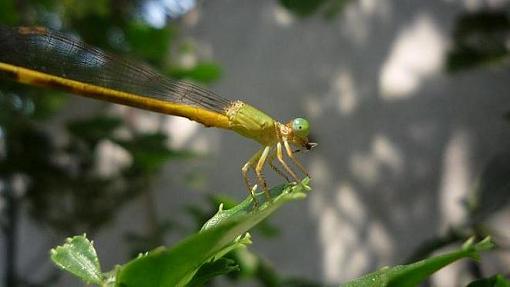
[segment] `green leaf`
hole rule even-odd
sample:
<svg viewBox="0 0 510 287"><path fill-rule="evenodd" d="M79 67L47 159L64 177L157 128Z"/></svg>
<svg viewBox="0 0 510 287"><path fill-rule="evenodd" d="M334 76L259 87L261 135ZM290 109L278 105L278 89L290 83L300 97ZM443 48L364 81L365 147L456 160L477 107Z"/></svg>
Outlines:
<svg viewBox="0 0 510 287"><path fill-rule="evenodd" d="M280 4L281 5L290 11L301 17L309 16L318 10L323 4L327 2L326 0L317 0L313 1L307 0L279 0Z"/></svg>
<svg viewBox="0 0 510 287"><path fill-rule="evenodd" d="M483 9L480 11L467 13L462 15L457 19L453 34L454 42L451 49L448 53L446 63L447 69L451 72L456 72L467 69L503 63L510 55L510 51L507 44L507 36L510 30L510 18L504 10L493 10Z"/></svg>
<svg viewBox="0 0 510 287"><path fill-rule="evenodd" d="M226 211L221 205L219 211L205 224L200 232L186 239L171 249L162 248L134 260L121 267L117 277L117 286L128 287L134 286L138 287L149 286L185 286L193 277L203 264L214 261L233 249L249 244L249 235L245 235L246 232L284 204L290 201L304 198L309 189L308 185L309 179L305 178L299 185L284 185L270 189L274 199L255 209L253 199L249 197L238 205ZM259 203L264 197L260 192L257 196Z"/></svg>
<svg viewBox="0 0 510 287"><path fill-rule="evenodd" d="M167 136L161 133L153 133L151 134L147 134L139 135L132 139L128 140L116 140L116 142L130 152L133 157L133 163L134 167L149 172L155 171L169 160L187 159L195 156L195 153L185 150L177 150L169 149L166 144Z"/></svg>
<svg viewBox="0 0 510 287"><path fill-rule="evenodd" d="M507 206L510 202L510 177L508 176L510 173L510 152L504 152L493 157L484 169L480 177L478 185L474 195L468 203L472 222L475 223L479 223Z"/></svg>
<svg viewBox="0 0 510 287"><path fill-rule="evenodd" d="M68 131L74 136L78 138L82 139L91 144L96 144L99 140L107 138L111 138L113 131L121 125L122 121L118 118L102 116L92 118L83 120L77 120L70 122L67 126Z"/></svg>
<svg viewBox="0 0 510 287"><path fill-rule="evenodd" d="M83 18L90 15L96 15L104 17L108 16L109 12L110 12L109 7L111 4L109 0L82 1L80 0L67 0L63 1L65 8L66 13L68 13L67 17L78 18Z"/></svg>
<svg viewBox="0 0 510 287"><path fill-rule="evenodd" d="M210 63L205 62L199 63L191 68L175 68L170 70L169 75L176 79L187 79L192 80L206 84L213 82L217 80L221 77L222 71L219 65L209 62Z"/></svg>
<svg viewBox="0 0 510 287"><path fill-rule="evenodd" d="M239 267L234 260L226 258L222 258L213 262L207 263L201 267L193 278L187 285L189 287L203 286L205 283L215 277L222 275L227 274L234 271L239 271Z"/></svg>
<svg viewBox="0 0 510 287"><path fill-rule="evenodd" d="M160 67L164 62L163 60L169 52L169 48L173 32L169 29L165 28L161 29L156 28L146 25L141 22L131 22L125 31L126 40L132 50L130 52L131 58L134 54L155 66Z"/></svg>
<svg viewBox="0 0 510 287"><path fill-rule="evenodd" d="M59 267L75 275L88 284L94 284L98 285L102 284L104 278L100 270L100 266L98 258L92 242L87 239L85 235L81 235L66 239L66 243L51 250L50 252L52 261Z"/></svg>
<svg viewBox="0 0 510 287"><path fill-rule="evenodd" d="M497 274L489 278L486 278L474 281L467 285L467 287L510 287L510 281L501 275Z"/></svg>
<svg viewBox="0 0 510 287"><path fill-rule="evenodd" d="M14 0L2 0L4 1L0 1L0 23L13 25L17 23L19 19L19 16L16 9L16 1Z"/></svg>
<svg viewBox="0 0 510 287"><path fill-rule="evenodd" d="M317 0L313 1L307 0L279 0L280 5L281 5L291 12L297 16L302 17L306 17L311 16L314 14L321 14L326 18L330 19L342 12L343 10L351 0Z"/></svg>
<svg viewBox="0 0 510 287"><path fill-rule="evenodd" d="M68 101L70 97L61 92L57 92L50 90L39 89L36 94L31 97L31 101L32 100L35 106L34 115L33 115L35 119L46 119L53 115L64 106L64 104Z"/></svg>
<svg viewBox="0 0 510 287"><path fill-rule="evenodd" d="M471 238L458 250L446 254L433 257L407 265L402 265L391 267L385 267L378 271L366 275L362 277L349 282L340 286L347 287L412 287L416 286L422 282L435 272L444 267L462 258L468 257L478 261L479 253L493 248L494 245L489 236L478 243L474 244L474 240Z"/></svg>

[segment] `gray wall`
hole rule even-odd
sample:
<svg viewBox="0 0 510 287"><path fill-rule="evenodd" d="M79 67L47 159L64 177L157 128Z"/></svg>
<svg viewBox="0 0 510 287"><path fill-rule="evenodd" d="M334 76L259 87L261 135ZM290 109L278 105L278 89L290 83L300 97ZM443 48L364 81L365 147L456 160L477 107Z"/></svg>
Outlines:
<svg viewBox="0 0 510 287"><path fill-rule="evenodd" d="M510 130L500 117L510 106L507 90L509 75L508 70L494 68L449 75L443 72L443 63L455 17L465 10L478 8L477 1L396 1L364 0L350 5L337 19L327 20L320 17L295 19L273 1L207 1L198 12L197 22L188 30L225 69L225 75L215 89L224 96L245 100L283 121L302 115L311 120L314 139L320 143L317 149L301 156L311 171L313 192L306 201L290 205L274 217L274 222L285 228L281 239L265 242L256 240L252 248L266 257L285 273L332 281L344 280L384 265L399 263L422 241L440 232L449 224L462 220L462 200L475 182L478 173L491 156L509 146ZM232 191L243 190L238 167L258 147L234 135L221 133L217 154L219 169L211 169L214 189ZM440 286L453 286L459 284L444 277Z"/></svg>

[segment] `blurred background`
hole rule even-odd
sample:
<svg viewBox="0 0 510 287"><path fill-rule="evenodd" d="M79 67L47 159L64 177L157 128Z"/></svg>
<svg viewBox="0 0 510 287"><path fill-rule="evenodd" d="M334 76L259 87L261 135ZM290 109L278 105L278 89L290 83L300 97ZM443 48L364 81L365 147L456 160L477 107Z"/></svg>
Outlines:
<svg viewBox="0 0 510 287"><path fill-rule="evenodd" d="M313 139L320 146L299 156L311 172L313 190L306 200L289 204L251 233L254 242L249 249L228 254L242 265L241 271L211 282L209 286L314 286L335 285L387 265L403 264L452 247L471 236L492 235L499 247L476 264L464 261L440 271L427 286L459 286L479 276L510 272L510 209L510 100L509 96L510 2L503 0L437 0L433 1L349 0L227 0L205 1L185 0L36 0L0 0L0 24L12 26L23 25L50 27L122 56L150 63L167 76L201 83L224 97L246 101L282 122L300 116L310 119ZM141 252L163 245L170 246L195 231L217 210L219 202L236 203L247 196L240 172L241 165L259 148L257 144L229 131L206 128L182 118L161 115L0 80L0 222L3 232L0 238L0 276L3 286L80 286L78 281L55 268L49 260L48 251L68 236L85 233L94 241L105 271ZM282 179L269 175L270 186L282 183Z"/></svg>

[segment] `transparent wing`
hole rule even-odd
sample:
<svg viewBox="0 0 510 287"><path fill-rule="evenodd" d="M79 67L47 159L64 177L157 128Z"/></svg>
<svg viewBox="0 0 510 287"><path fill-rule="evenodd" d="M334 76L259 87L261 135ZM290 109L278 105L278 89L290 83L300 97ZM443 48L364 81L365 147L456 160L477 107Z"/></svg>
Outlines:
<svg viewBox="0 0 510 287"><path fill-rule="evenodd" d="M143 64L118 57L56 32L41 28L31 28L27 27L11 28L0 25L0 61L9 64L72 80L141 96L181 104L199 107L224 115L225 108L230 105L231 101L223 98L212 92L190 82L173 80L163 76L148 66Z"/></svg>

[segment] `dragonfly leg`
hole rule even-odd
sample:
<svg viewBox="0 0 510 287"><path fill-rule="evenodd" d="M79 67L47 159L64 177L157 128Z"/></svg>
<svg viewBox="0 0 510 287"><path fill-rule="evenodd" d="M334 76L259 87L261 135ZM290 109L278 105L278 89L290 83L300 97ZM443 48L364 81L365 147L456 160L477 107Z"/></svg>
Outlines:
<svg viewBox="0 0 510 287"><path fill-rule="evenodd" d="M273 151L270 156L268 160L268 163L271 168L279 175L285 179L286 181L290 183L291 181L290 179L285 172L281 170L274 164L274 160L276 156L276 152Z"/></svg>
<svg viewBox="0 0 510 287"><path fill-rule="evenodd" d="M290 168L284 160L283 157L282 146L280 142L277 143L276 151L276 155L279 161L287 172L291 175L291 176L296 182L296 183L300 181L297 177L293 170Z"/></svg>
<svg viewBox="0 0 510 287"><path fill-rule="evenodd" d="M287 140L284 139L283 141L287 154L291 159L307 177L310 177L308 172L307 171L301 163L294 155L290 146Z"/></svg>
<svg viewBox="0 0 510 287"><path fill-rule="evenodd" d="M268 189L267 183L264 177L263 172L263 168L269 154L271 147L269 146L265 146L267 147L263 148L262 152L255 168L255 171L259 185L262 186L267 201L271 200L271 196Z"/></svg>
<svg viewBox="0 0 510 287"><path fill-rule="evenodd" d="M259 159L264 149L261 149L255 153L243 166L241 170L242 171L243 179L248 191L254 202L255 206L258 206L258 202L256 198L254 193L255 191L250 183L248 173L251 167L252 169Z"/></svg>

